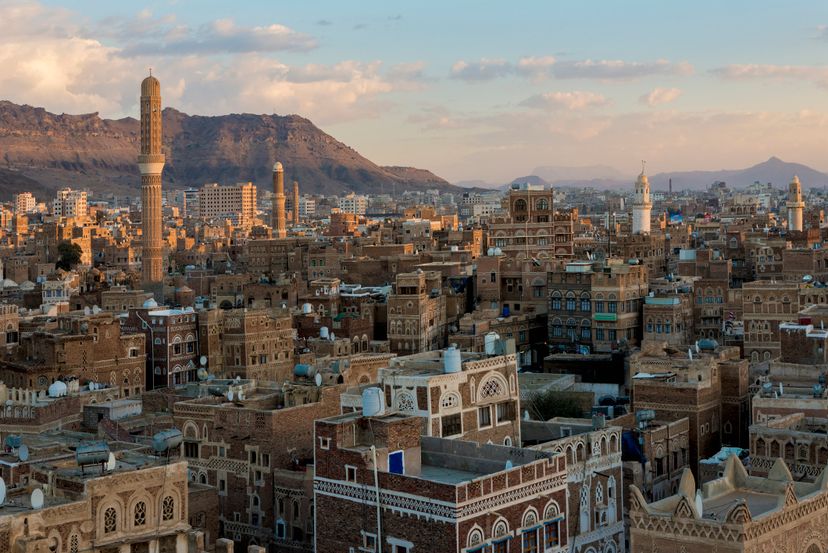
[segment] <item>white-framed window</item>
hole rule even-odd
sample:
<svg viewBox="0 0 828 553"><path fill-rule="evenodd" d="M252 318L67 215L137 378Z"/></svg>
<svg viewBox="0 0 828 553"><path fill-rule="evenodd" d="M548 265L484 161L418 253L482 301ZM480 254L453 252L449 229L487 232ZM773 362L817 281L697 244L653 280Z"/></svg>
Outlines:
<svg viewBox="0 0 828 553"><path fill-rule="evenodd" d="M320 444L320 448L323 450L329 450L330 446L330 438L326 437L320 437L319 440Z"/></svg>
<svg viewBox="0 0 828 553"><path fill-rule="evenodd" d="M357 467L350 465L345 465L345 480L349 482L355 482L357 478Z"/></svg>
<svg viewBox="0 0 828 553"><path fill-rule="evenodd" d="M377 546L376 534L366 532L362 531L362 546L359 550L366 552L376 552L376 544Z"/></svg>

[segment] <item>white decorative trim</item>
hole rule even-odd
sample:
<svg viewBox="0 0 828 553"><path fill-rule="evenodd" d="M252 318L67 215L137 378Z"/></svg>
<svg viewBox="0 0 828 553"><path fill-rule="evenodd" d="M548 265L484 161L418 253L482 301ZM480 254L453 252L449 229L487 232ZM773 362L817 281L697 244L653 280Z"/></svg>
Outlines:
<svg viewBox="0 0 828 553"><path fill-rule="evenodd" d="M162 173L165 162L156 162L138 163L140 173L143 175L159 175Z"/></svg>

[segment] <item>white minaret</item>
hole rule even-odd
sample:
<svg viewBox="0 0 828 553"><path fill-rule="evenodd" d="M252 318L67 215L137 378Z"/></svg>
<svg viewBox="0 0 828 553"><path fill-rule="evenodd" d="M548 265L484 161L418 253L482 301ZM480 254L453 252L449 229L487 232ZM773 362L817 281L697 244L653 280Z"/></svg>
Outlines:
<svg viewBox="0 0 828 553"><path fill-rule="evenodd" d="M793 231L803 231L803 212L805 204L802 198L802 194L801 185L798 176L794 176L788 188L788 199L786 205L788 212L788 230Z"/></svg>
<svg viewBox="0 0 828 553"><path fill-rule="evenodd" d="M650 188L647 176L644 173L644 168L642 163L642 171L637 180L635 186L635 194L633 208L633 223L632 230L633 234L646 234L650 233L651 227L651 217L652 203L650 197Z"/></svg>

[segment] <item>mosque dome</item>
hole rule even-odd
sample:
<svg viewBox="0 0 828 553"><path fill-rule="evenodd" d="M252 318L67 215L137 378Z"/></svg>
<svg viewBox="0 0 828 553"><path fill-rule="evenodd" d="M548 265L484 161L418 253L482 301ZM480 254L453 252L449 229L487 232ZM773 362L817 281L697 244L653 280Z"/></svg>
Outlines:
<svg viewBox="0 0 828 553"><path fill-rule="evenodd" d="M141 86L141 96L160 96L160 83L158 79L150 75L142 81Z"/></svg>

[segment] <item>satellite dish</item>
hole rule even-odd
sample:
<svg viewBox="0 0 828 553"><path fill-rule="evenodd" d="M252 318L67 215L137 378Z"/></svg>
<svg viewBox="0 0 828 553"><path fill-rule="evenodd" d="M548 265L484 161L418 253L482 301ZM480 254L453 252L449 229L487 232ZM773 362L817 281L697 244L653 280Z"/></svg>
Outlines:
<svg viewBox="0 0 828 553"><path fill-rule="evenodd" d="M199 358L200 365L205 366L207 365L207 360L208 362L207 356L203 355Z"/></svg>
<svg viewBox="0 0 828 553"><path fill-rule="evenodd" d="M113 453L111 452L110 451L106 465L106 470L109 471L113 471L116 467L116 459Z"/></svg>
<svg viewBox="0 0 828 553"><path fill-rule="evenodd" d="M226 396L228 400L229 401L233 401L234 397L234 394L232 390L228 390Z"/></svg>
<svg viewBox="0 0 828 553"><path fill-rule="evenodd" d="M6 485L1 476L0 479L0 505L1 505L5 502L6 494Z"/></svg>
<svg viewBox="0 0 828 553"><path fill-rule="evenodd" d="M29 449L27 445L23 444L19 447L18 454L18 456L19 460L24 462L28 460L29 458Z"/></svg>
<svg viewBox="0 0 828 553"><path fill-rule="evenodd" d="M314 377L314 380L317 387L321 386L322 384L322 376L320 373L316 373Z"/></svg>
<svg viewBox="0 0 828 553"><path fill-rule="evenodd" d="M32 509L39 509L43 507L44 501L44 495L41 489L35 489L31 494L30 500Z"/></svg>

